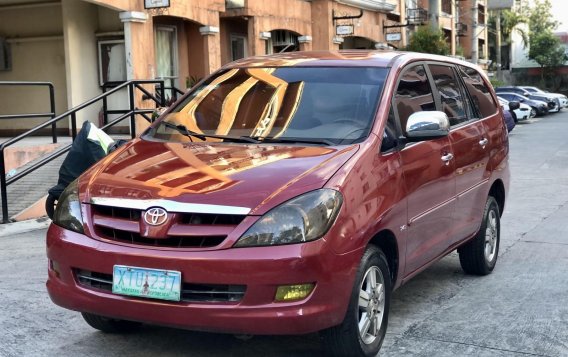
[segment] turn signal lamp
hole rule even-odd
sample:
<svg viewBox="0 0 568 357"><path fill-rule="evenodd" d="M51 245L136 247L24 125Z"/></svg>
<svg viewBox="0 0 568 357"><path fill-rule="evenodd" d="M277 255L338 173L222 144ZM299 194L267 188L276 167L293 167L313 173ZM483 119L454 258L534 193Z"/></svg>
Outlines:
<svg viewBox="0 0 568 357"><path fill-rule="evenodd" d="M275 301L280 302L285 302L299 300L303 299L309 295L313 290L315 284L310 283L308 284L287 285L279 286L277 289L275 297Z"/></svg>

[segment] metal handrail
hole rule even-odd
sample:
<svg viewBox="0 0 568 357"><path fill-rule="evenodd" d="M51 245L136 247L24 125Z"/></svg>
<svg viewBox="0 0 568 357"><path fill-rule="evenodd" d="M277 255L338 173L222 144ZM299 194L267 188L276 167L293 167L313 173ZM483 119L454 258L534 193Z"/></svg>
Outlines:
<svg viewBox="0 0 568 357"><path fill-rule="evenodd" d="M36 170L51 161L67 152L70 148L71 144L59 149L52 153L8 179L6 177L6 171L4 154L5 148L25 138L50 125L54 125L59 121L71 116L72 135L73 141L76 136L76 113L81 110L97 102L101 101L106 102L107 97L120 90L127 87L129 88L129 110L124 113L117 118L101 127L103 130L111 127L125 119L130 118L130 131L132 139L136 136L135 121L136 115L142 115L146 120L150 121L146 114L153 112L153 109L139 109L135 107L135 99L134 92L136 88L142 89L141 84L160 84L162 88L164 85L163 80L130 80L132 81L122 82L115 87L59 115L23 133L0 144L0 185L2 204L2 219L3 223L9 223L7 192L7 186ZM163 106L163 100L160 101L153 98L157 105Z"/></svg>
<svg viewBox="0 0 568 357"><path fill-rule="evenodd" d="M53 118L56 116L54 86L51 82L25 81L0 81L0 86L43 86L48 87L49 92L50 108L50 113L38 113L20 114L0 115L0 119L12 119L35 118L40 118L44 117ZM56 125L54 122L52 125L52 142L57 143Z"/></svg>

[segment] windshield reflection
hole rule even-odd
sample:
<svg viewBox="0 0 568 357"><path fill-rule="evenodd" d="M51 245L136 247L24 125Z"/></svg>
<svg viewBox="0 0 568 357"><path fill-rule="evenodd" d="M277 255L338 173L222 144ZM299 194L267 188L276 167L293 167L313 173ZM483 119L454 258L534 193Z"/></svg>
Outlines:
<svg viewBox="0 0 568 357"><path fill-rule="evenodd" d="M222 136L232 137L233 141L241 137L250 137L271 142L290 141L306 142L328 144L350 144L367 136L373 121L377 104L387 72L387 68L303 67L286 67L282 68L241 68L227 70L211 78L195 90L170 113L163 117L158 125L153 126L148 135L154 139L183 142L194 141L230 141ZM213 135L218 137L196 136L197 134ZM180 130L175 126L183 126L184 130Z"/></svg>

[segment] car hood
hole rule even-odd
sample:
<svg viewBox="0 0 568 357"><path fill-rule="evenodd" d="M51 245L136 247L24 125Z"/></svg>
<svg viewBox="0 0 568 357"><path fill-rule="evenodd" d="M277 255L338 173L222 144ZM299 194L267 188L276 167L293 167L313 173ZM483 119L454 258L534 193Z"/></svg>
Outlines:
<svg viewBox="0 0 568 357"><path fill-rule="evenodd" d="M359 145L339 146L323 146L211 143L202 142L188 143L155 142L137 139L110 155L86 172L80 179L80 199L86 203L107 198L135 200L166 200L175 202L249 208L251 214L261 214L278 204L305 192L322 187L331 177L358 149Z"/></svg>

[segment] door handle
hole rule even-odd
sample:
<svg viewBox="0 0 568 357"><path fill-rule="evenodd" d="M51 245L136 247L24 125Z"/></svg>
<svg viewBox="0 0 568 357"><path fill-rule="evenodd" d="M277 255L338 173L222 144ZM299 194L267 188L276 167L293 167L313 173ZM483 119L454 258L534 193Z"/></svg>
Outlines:
<svg viewBox="0 0 568 357"><path fill-rule="evenodd" d="M445 162L446 165L449 165L449 161L453 159L454 155L452 153L448 153L444 155L441 158L441 160Z"/></svg>
<svg viewBox="0 0 568 357"><path fill-rule="evenodd" d="M488 143L489 142L487 138L485 138L479 141L479 145L483 147L481 148L485 148L485 147Z"/></svg>

